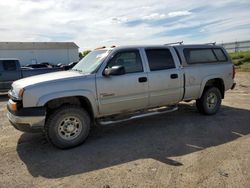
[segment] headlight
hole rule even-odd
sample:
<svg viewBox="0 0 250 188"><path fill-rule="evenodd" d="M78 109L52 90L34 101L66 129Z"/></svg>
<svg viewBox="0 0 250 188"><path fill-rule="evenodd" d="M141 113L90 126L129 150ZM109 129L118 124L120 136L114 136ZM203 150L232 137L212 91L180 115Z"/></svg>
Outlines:
<svg viewBox="0 0 250 188"><path fill-rule="evenodd" d="M24 94L24 90L22 87L22 90L21 88L17 94L14 89L11 89L8 93L9 97L14 100L22 100L23 94Z"/></svg>

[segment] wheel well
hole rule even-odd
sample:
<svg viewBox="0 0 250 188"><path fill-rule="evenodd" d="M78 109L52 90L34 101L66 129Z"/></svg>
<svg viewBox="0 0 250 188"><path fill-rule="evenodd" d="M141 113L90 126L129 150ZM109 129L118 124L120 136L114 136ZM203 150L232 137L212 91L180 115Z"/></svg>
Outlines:
<svg viewBox="0 0 250 188"><path fill-rule="evenodd" d="M204 90L205 90L205 88L213 86L218 88L219 89L221 93L222 99L224 99L225 89L224 83L222 79L220 78L216 78L214 79L208 80L206 83Z"/></svg>
<svg viewBox="0 0 250 188"><path fill-rule="evenodd" d="M55 99L48 101L45 105L47 113L49 113L55 110L64 105L69 104L80 106L86 110L89 114L92 120L94 117L94 116L91 104L89 100L85 97L81 96L73 96L71 97L66 97Z"/></svg>

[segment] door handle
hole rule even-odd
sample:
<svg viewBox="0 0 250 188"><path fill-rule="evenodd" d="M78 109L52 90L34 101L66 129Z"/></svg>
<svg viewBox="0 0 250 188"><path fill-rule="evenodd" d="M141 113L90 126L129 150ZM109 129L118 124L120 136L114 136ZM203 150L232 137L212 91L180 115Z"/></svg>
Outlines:
<svg viewBox="0 0 250 188"><path fill-rule="evenodd" d="M138 80L140 83L143 82L147 82L147 77L139 77Z"/></svg>
<svg viewBox="0 0 250 188"><path fill-rule="evenodd" d="M178 74L171 74L170 78L171 76L171 79L174 79L178 78Z"/></svg>
<svg viewBox="0 0 250 188"><path fill-rule="evenodd" d="M101 97L110 97L116 95L113 93L100 93Z"/></svg>

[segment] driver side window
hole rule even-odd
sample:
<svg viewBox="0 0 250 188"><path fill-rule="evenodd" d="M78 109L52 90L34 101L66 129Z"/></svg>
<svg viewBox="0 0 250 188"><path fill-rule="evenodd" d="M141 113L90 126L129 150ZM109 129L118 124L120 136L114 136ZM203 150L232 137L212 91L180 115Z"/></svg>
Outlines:
<svg viewBox="0 0 250 188"><path fill-rule="evenodd" d="M109 69L110 68L114 66L122 66L125 68L125 72L128 73L130 73L143 72L143 68L141 58L138 50L133 50L131 51L127 51L119 52L112 58L108 64Z"/></svg>

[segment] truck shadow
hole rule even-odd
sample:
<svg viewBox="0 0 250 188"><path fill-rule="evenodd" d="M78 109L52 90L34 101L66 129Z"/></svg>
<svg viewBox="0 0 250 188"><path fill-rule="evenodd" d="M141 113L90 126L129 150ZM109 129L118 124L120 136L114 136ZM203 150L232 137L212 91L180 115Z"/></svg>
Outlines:
<svg viewBox="0 0 250 188"><path fill-rule="evenodd" d="M36 135L24 133L20 138L17 147L17 151L20 158L26 165L31 175L35 177L40 176L48 178L59 178L84 173L130 162L136 163L135 160L152 158L168 165L178 166L185 165L178 161L170 159L171 157L184 155L211 147L220 145L234 140L242 136L250 133L250 111L246 110L223 106L219 113L213 116L203 116L196 112L196 108L192 105L186 104L181 104L178 112L146 118L114 126L96 128L90 135L87 141L81 146L68 150L58 150L47 143L43 135Z"/></svg>

